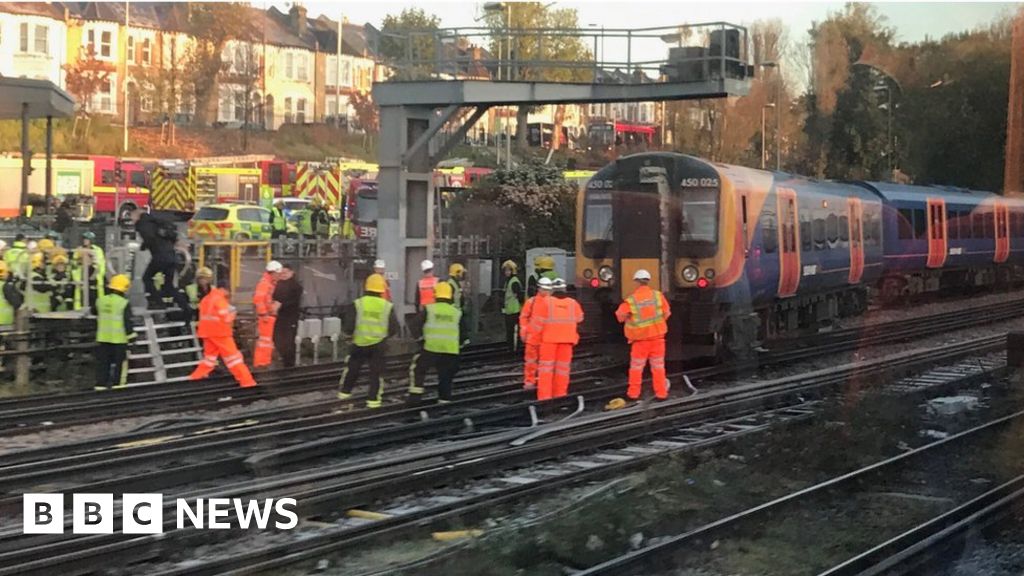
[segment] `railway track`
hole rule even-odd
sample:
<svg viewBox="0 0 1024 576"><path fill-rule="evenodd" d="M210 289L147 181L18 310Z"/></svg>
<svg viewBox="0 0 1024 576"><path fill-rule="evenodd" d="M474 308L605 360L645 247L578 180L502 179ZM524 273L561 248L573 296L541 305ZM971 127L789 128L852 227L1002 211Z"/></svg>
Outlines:
<svg viewBox="0 0 1024 576"><path fill-rule="evenodd" d="M463 515L560 486L650 463L653 459L675 451L689 450L790 420L805 418L812 412L819 396L854 375L863 378L1002 348L1003 337L993 337L921 352L911 353L790 378L714 391L705 395L662 403L654 413L636 408L586 418L579 416L531 430L513 430L359 464L347 463L246 481L237 485L190 492L191 496L222 494L286 494L299 500L302 516L327 519L351 508L385 500L398 504L405 512L383 508L381 520L357 522L310 534L281 543L197 564L193 562L165 571L169 574L246 574L307 560L430 522ZM123 561L161 557L173 540L176 550L195 534L172 531L161 538L79 537L12 549L6 548L0 557L0 574L75 573L94 566L104 554L115 554ZM417 495L438 485L453 487L453 492ZM408 499L426 499L412 507ZM556 467L537 463L562 462ZM143 571L154 573L153 565Z"/></svg>
<svg viewBox="0 0 1024 576"><path fill-rule="evenodd" d="M283 396L334 389L341 369L340 363L326 363L303 370L277 370L263 373L260 386L254 389L240 389L229 378L157 387L143 387L98 394L94 392L35 396L0 400L0 434L20 434L120 418L242 405ZM815 335L778 341L770 345L772 349L759 355L755 361L692 372L698 377L707 378L753 369L762 364L791 362L806 358L812 346L814 355L844 351L855 345L864 347L910 339L961 328L986 324L1024 315L1024 298L993 305L989 304L965 309L956 318L942 312L911 319L836 330ZM463 356L478 367L505 368L510 372L515 365L501 344L475 346ZM280 410L285 414L308 415L323 411L326 407L321 401ZM404 354L389 361L390 375L406 375L410 356ZM463 369L464 374L474 369L472 364ZM397 397L388 394L384 398L393 402ZM595 339L586 339L584 344L592 344ZM266 413L257 417L266 420Z"/></svg>
<svg viewBox="0 0 1024 576"><path fill-rule="evenodd" d="M812 524L803 511L816 508L819 514L827 514L830 528L836 532L852 531L861 519L851 499L877 486L903 494L920 495L933 501L950 490L950 483L970 493L969 487L981 477L987 479L999 476L973 465L959 466L970 454L992 448L987 445L1024 421L1024 411L1018 411L870 465L800 490L672 537L662 539L659 543L620 556L577 573L588 576L655 574L670 567L678 568L684 565L678 561L682 554L690 554L695 562L712 562L717 553L708 550L709 542L718 542L713 548L733 549L751 546L751 541L773 537L766 526L782 524L789 518L801 518ZM937 547L979 522L991 521L1024 499L1024 476L1020 475L1021 466L1016 466L1017 474L989 491L976 489L953 508L888 540L866 552L822 571L809 564L803 568L823 576L889 574L909 570ZM935 493L920 484L919 474L937 468L947 471ZM728 542L748 541L746 545L729 547ZM842 542L831 545L839 550L831 554L842 553Z"/></svg>

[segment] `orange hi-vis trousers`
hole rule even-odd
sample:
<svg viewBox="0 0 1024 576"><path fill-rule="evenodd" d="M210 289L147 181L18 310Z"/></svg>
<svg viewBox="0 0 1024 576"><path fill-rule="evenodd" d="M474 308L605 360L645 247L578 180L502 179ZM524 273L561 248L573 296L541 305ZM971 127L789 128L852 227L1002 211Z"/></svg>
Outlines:
<svg viewBox="0 0 1024 576"><path fill-rule="evenodd" d="M226 366L238 382L242 388L257 386L251 373L245 364L242 354L238 349L232 336L226 337L208 337L203 339L203 349L204 357L189 377L190 380L200 380L208 377L215 368L219 357L223 359Z"/></svg>
<svg viewBox="0 0 1024 576"><path fill-rule="evenodd" d="M276 317L267 315L267 316L259 316L257 325L258 337L254 350L253 359L254 367L258 368L270 366L272 361L274 347L273 338L273 334Z"/></svg>
<svg viewBox="0 0 1024 576"><path fill-rule="evenodd" d="M534 344L526 343L524 347L524 387L532 388L537 385L538 376L539 344Z"/></svg>
<svg viewBox="0 0 1024 576"><path fill-rule="evenodd" d="M628 387L627 396L631 399L636 400L640 398L643 371L646 364L650 363L654 391L657 398L663 399L668 397L668 391L665 366L665 338L634 341L631 345L631 356L628 377Z"/></svg>
<svg viewBox="0 0 1024 576"><path fill-rule="evenodd" d="M570 380L570 373L574 344L568 343L540 343L539 348L539 357L537 399L542 400L567 396Z"/></svg>

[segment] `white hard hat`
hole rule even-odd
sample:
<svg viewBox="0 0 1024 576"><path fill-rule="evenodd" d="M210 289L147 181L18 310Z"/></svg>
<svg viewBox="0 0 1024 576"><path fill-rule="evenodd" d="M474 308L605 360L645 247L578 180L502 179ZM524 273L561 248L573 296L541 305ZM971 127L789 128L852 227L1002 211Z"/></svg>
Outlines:
<svg viewBox="0 0 1024 576"><path fill-rule="evenodd" d="M552 282L548 277L543 277L537 280L537 284L539 289L548 290L552 290Z"/></svg>
<svg viewBox="0 0 1024 576"><path fill-rule="evenodd" d="M567 286L565 280L561 278L557 278L552 281L552 288L556 291L565 291Z"/></svg>
<svg viewBox="0 0 1024 576"><path fill-rule="evenodd" d="M386 268L386 264L384 260L382 259L376 259L374 263L374 268L380 268L382 269Z"/></svg>
<svg viewBox="0 0 1024 576"><path fill-rule="evenodd" d="M433 270L434 266L433 262L429 260L423 260L421 263L421 271Z"/></svg>
<svg viewBox="0 0 1024 576"><path fill-rule="evenodd" d="M27 249L31 251L37 249L38 245L36 241L29 241L27 245Z"/></svg>
<svg viewBox="0 0 1024 576"><path fill-rule="evenodd" d="M265 268L266 272L273 273L280 272L283 267L279 261L273 260L268 262Z"/></svg>
<svg viewBox="0 0 1024 576"><path fill-rule="evenodd" d="M0 241L0 250L2 250L6 248L7 247L7 243L5 241L1 240Z"/></svg>
<svg viewBox="0 0 1024 576"><path fill-rule="evenodd" d="M651 276L650 272L645 269L637 269L633 276L633 280L651 280Z"/></svg>

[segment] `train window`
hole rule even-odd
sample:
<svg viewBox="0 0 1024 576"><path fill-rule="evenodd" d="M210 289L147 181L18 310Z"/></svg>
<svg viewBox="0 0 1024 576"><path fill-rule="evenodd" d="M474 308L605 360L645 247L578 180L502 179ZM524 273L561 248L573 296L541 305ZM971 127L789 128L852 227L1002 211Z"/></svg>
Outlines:
<svg viewBox="0 0 1024 576"><path fill-rule="evenodd" d="M1024 213L1017 211L1013 211L1011 214L1012 237L1020 237L1024 236Z"/></svg>
<svg viewBox="0 0 1024 576"><path fill-rule="evenodd" d="M837 242L839 238L838 225L838 219L835 213L829 214L826 220L826 234L829 244Z"/></svg>
<svg viewBox="0 0 1024 576"><path fill-rule="evenodd" d="M762 217L761 225L762 229L762 242L765 253L774 253L778 246L778 231L774 216L769 214Z"/></svg>
<svg viewBox="0 0 1024 576"><path fill-rule="evenodd" d="M748 220L747 197L746 195L741 195L741 206L742 228L744 243L744 245L747 245L747 241L749 237L748 228Z"/></svg>
<svg viewBox="0 0 1024 576"><path fill-rule="evenodd" d="M610 192L602 191L588 191L586 194L584 214L584 242L601 241L611 241L613 237L613 221L612 196Z"/></svg>
<svg viewBox="0 0 1024 576"><path fill-rule="evenodd" d="M959 219L957 211L947 211L947 221L948 239L959 239Z"/></svg>
<svg viewBox="0 0 1024 576"><path fill-rule="evenodd" d="M964 239L970 239L973 237L971 221L971 216L969 211L960 211L958 214L960 237Z"/></svg>
<svg viewBox="0 0 1024 576"><path fill-rule="evenodd" d="M899 209L897 214L898 228L898 238L902 240L913 239L913 211L910 209Z"/></svg>
<svg viewBox="0 0 1024 576"><path fill-rule="evenodd" d="M881 217L877 212L871 216L870 227L869 227L873 245L877 246L881 244L882 240Z"/></svg>
<svg viewBox="0 0 1024 576"><path fill-rule="evenodd" d="M976 238L984 238L984 215L979 212L975 212L971 214L973 237Z"/></svg>
<svg viewBox="0 0 1024 576"><path fill-rule="evenodd" d="M839 237L841 241L849 241L850 237L849 232L849 221L847 216L844 215L839 217Z"/></svg>
<svg viewBox="0 0 1024 576"><path fill-rule="evenodd" d="M806 216L802 216L800 224L800 232L802 248L805 251L810 251L813 247L813 241L811 229L811 223Z"/></svg>
<svg viewBox="0 0 1024 576"><path fill-rule="evenodd" d="M990 239L995 239L994 218L994 212L988 212L983 215L984 229L984 237Z"/></svg>
<svg viewBox="0 0 1024 576"><path fill-rule="evenodd" d="M922 209L917 209L913 210L914 216L913 222L914 239L926 239L927 235L927 221L925 218L925 211Z"/></svg>
<svg viewBox="0 0 1024 576"><path fill-rule="evenodd" d="M826 229L825 220L821 217L816 217L813 222L813 234L815 249L822 250L826 248L826 234L825 227Z"/></svg>

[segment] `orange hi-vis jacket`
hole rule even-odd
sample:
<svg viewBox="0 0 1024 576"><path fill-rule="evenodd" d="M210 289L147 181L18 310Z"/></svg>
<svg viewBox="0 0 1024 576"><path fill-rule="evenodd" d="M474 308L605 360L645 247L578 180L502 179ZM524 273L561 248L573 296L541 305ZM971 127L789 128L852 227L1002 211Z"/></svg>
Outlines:
<svg viewBox="0 0 1024 576"><path fill-rule="evenodd" d="M532 311L532 316L536 316L540 327L540 343L554 343L577 344L579 340L577 325L583 321L583 309L574 298L550 296L539 304L535 302Z"/></svg>
<svg viewBox="0 0 1024 576"><path fill-rule="evenodd" d="M435 303L435 298L434 289L438 282L438 278L434 275L429 277L423 277L418 281L419 301L420 306L423 307Z"/></svg>
<svg viewBox="0 0 1024 576"><path fill-rule="evenodd" d="M275 286L275 282L269 273L265 273L256 285L253 298L256 314L259 316L269 316L273 314L273 293Z"/></svg>
<svg viewBox="0 0 1024 576"><path fill-rule="evenodd" d="M648 286L639 286L633 294L624 300L615 312L617 320L625 323L624 330L627 340L631 342L663 338L668 331L667 320L671 314L668 303L661 292L652 289Z"/></svg>
<svg viewBox="0 0 1024 576"><path fill-rule="evenodd" d="M522 339L526 344L535 345L539 345L541 341L541 333L542 331L541 316L533 313L538 306L544 306L545 299L551 297L548 293L539 292L535 296L528 298L524 304L519 316L520 335Z"/></svg>
<svg viewBox="0 0 1024 576"><path fill-rule="evenodd" d="M197 336L201 338L232 337L232 327L236 314L235 308L228 301L226 292L220 288L212 288L208 294L199 302L199 319L197 331Z"/></svg>

